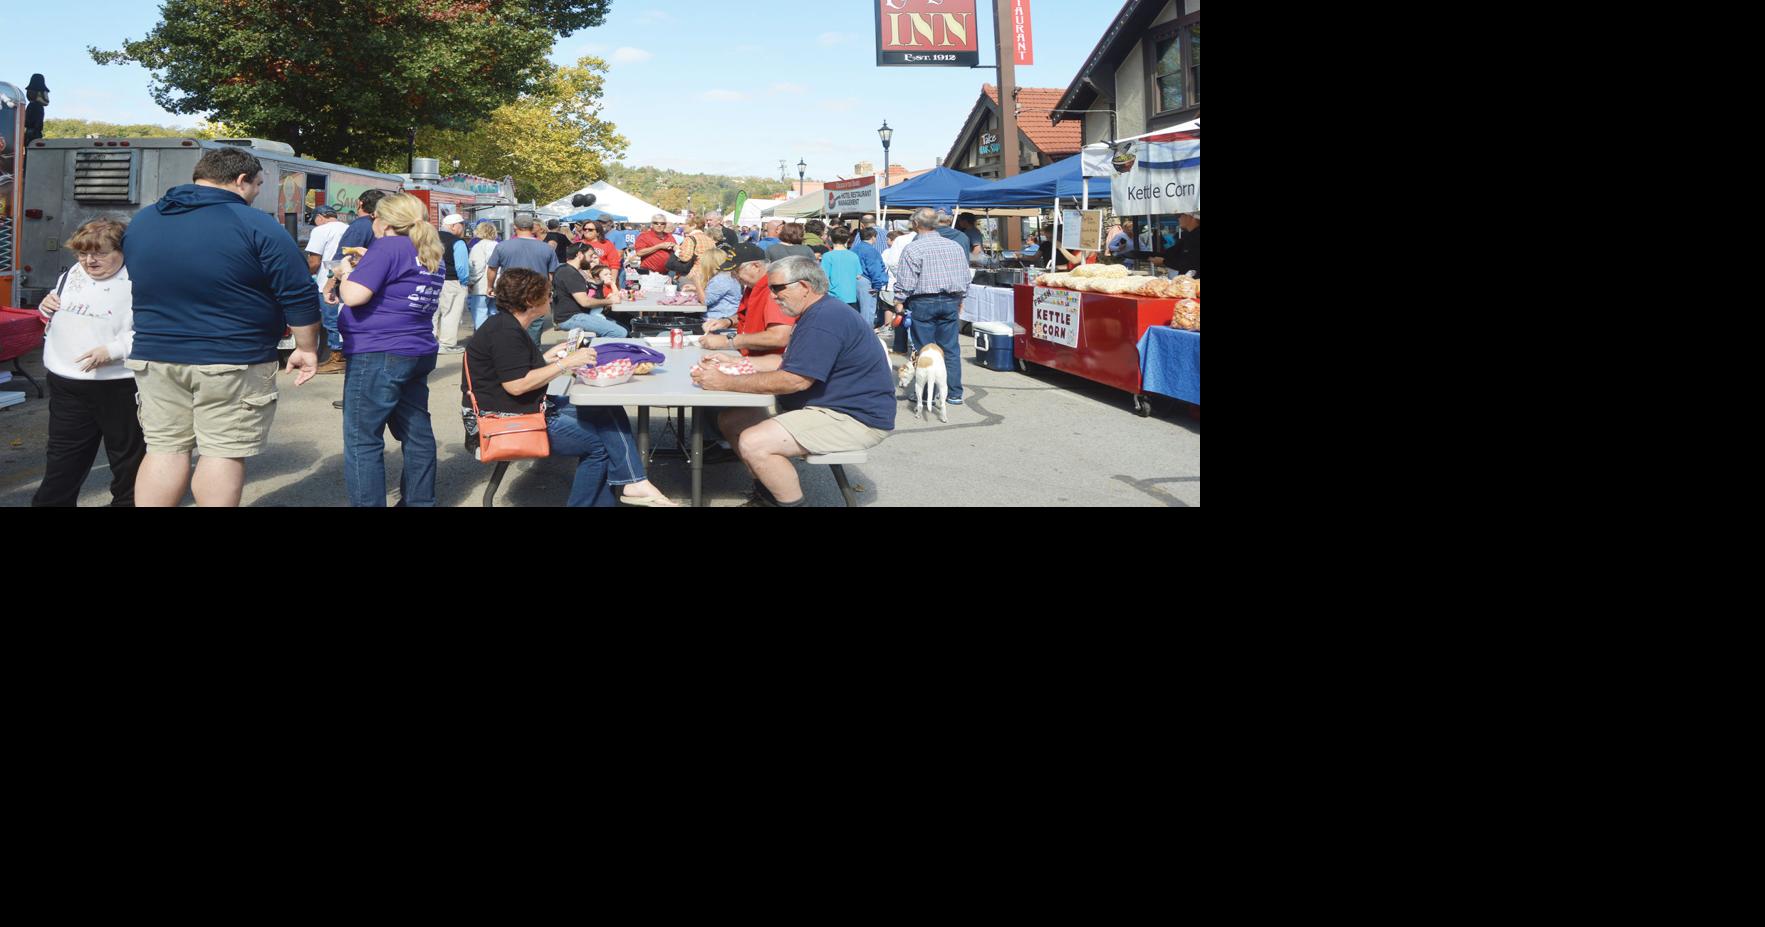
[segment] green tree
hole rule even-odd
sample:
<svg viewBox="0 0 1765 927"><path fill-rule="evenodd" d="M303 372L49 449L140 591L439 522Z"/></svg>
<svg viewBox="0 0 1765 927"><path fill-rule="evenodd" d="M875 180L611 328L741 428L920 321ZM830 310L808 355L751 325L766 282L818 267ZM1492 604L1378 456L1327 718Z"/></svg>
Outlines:
<svg viewBox="0 0 1765 927"><path fill-rule="evenodd" d="M53 139L84 138L94 135L109 138L190 138L199 137L196 129L164 126L151 124L117 124L74 119L46 119L44 123L44 137Z"/></svg>
<svg viewBox="0 0 1765 927"><path fill-rule="evenodd" d="M612 0L383 0L354 4L322 0L162 0L162 20L144 39L124 42L120 51L89 50L99 64L134 62L155 73L151 93L162 107L174 113L205 114L249 135L287 142L306 157L368 166L406 150L410 131L426 128L465 130L546 78L550 70L545 58L558 36L601 24Z"/></svg>
<svg viewBox="0 0 1765 927"><path fill-rule="evenodd" d="M607 176L602 157L622 157L627 143L612 124L599 118L607 64L599 58L584 57L574 66L557 67L530 93L492 113L488 120L466 131L435 129L419 133L418 154L448 164L457 159L463 171L487 177L513 176L518 197L521 201L550 202Z"/></svg>

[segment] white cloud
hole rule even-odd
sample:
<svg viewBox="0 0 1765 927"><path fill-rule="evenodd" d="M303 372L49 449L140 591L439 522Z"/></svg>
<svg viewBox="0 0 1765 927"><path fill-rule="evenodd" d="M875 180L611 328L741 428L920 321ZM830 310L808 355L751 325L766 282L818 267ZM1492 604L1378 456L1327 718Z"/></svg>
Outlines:
<svg viewBox="0 0 1765 927"><path fill-rule="evenodd" d="M845 43L850 37L844 34L835 32L822 33L818 38L817 43L822 47L832 47Z"/></svg>
<svg viewBox="0 0 1765 927"><path fill-rule="evenodd" d="M841 113L853 111L861 105L862 100L855 98L843 98L822 101L817 105L824 111Z"/></svg>
<svg viewBox="0 0 1765 927"><path fill-rule="evenodd" d="M654 57L651 52L641 49L629 47L620 47L613 54L612 59L614 63L629 64L648 62Z"/></svg>
<svg viewBox="0 0 1765 927"><path fill-rule="evenodd" d="M807 93L809 89L807 85L792 83L774 83L771 87L772 94L794 94L799 95Z"/></svg>
<svg viewBox="0 0 1765 927"><path fill-rule="evenodd" d="M702 99L709 102L746 102L749 98L747 94L729 90L719 89L706 92L702 95Z"/></svg>

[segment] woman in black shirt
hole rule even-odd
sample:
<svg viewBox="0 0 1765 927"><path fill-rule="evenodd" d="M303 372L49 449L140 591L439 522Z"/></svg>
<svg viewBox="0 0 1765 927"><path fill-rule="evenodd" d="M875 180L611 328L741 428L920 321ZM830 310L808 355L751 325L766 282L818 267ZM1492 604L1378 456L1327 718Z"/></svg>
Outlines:
<svg viewBox="0 0 1765 927"><path fill-rule="evenodd" d="M499 309L471 339L465 357L470 380L462 376L463 411L469 451L478 448L478 424L472 412L468 388L476 393L477 405L485 416L530 414L539 411L551 380L577 367L594 364L597 352L585 347L572 352L563 344L543 354L528 336L526 328L550 309L551 290L547 277L526 269L513 269L498 277L495 295ZM552 456L575 457L580 460L567 505L571 507L611 507L618 504L608 484L609 453L596 428L580 419L581 409L571 405L547 407L547 428Z"/></svg>

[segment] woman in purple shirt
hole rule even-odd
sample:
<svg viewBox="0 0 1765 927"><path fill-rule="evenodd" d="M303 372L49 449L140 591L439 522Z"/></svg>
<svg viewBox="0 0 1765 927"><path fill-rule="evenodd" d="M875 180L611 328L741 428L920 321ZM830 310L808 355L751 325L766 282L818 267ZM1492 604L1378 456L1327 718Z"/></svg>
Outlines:
<svg viewBox="0 0 1765 927"><path fill-rule="evenodd" d="M383 198L375 214L373 244L339 289L346 307L338 319L348 361L344 390L344 471L350 504L355 507L385 507L384 431L388 425L402 447L401 506L434 507L437 447L429 415L428 375L435 370L438 345L432 325L443 283L442 245L421 201L405 193Z"/></svg>

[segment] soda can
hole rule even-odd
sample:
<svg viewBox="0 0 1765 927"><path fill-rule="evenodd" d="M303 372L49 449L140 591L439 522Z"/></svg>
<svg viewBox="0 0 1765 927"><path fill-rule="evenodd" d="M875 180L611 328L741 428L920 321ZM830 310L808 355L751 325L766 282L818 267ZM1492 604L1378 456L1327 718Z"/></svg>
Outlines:
<svg viewBox="0 0 1765 927"><path fill-rule="evenodd" d="M684 334L682 329L676 328L671 330L671 347L678 349L684 347Z"/></svg>

